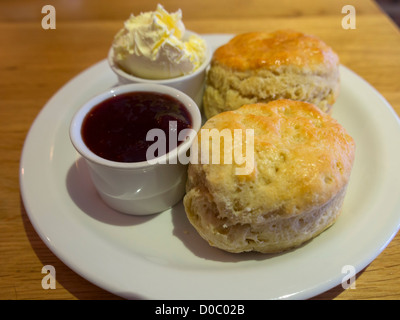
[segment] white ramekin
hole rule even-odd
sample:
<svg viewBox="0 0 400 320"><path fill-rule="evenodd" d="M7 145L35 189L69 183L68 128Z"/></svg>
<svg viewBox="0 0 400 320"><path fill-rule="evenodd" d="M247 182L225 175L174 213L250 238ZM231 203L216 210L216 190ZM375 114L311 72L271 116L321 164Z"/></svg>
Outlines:
<svg viewBox="0 0 400 320"><path fill-rule="evenodd" d="M202 65L193 72L193 73L174 78L166 79L147 79L135 76L124 71L115 62L113 48L111 47L108 54L108 61L109 65L118 78L120 84L136 83L157 84L161 84L175 88L185 93L194 100L199 107L201 107L207 67L211 60L212 54L209 45L207 44L205 60ZM196 33L187 30L184 37L186 38Z"/></svg>
<svg viewBox="0 0 400 320"><path fill-rule="evenodd" d="M187 164L176 160L185 155L193 142L195 135L191 135L174 150L154 160L150 163L147 161L128 163L111 161L100 157L91 151L85 144L82 138L81 131L82 123L86 115L93 107L110 98L124 93L141 91L163 93L171 96L183 103L190 114L192 119L192 128L194 133L198 132L201 126L201 117L199 109L195 102L188 96L175 88L154 84L144 83L140 84L131 84L114 87L96 96L83 105L75 114L70 125L70 138L73 145L78 152L87 162L92 180L102 199L111 207L120 212L137 215L145 215L161 212L171 207L181 200L185 192L185 187L187 172Z"/></svg>

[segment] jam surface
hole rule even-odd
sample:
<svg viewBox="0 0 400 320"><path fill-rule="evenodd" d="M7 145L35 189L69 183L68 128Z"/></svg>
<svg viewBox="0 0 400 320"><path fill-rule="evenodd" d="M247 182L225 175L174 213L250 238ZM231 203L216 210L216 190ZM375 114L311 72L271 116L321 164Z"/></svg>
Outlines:
<svg viewBox="0 0 400 320"><path fill-rule="evenodd" d="M137 162L146 161L146 155L147 149L156 141L146 141L146 135L152 129L161 129L165 134L166 150L167 152L175 146L168 146L169 137L172 133L177 136L181 130L192 127L190 114L182 103L169 95L152 92L132 92L113 97L106 100L92 108L83 121L81 132L84 142L90 150L99 156L105 159L118 162ZM181 141L175 141L176 145L180 145ZM171 127L170 122L177 125ZM155 153L157 157L163 155Z"/></svg>

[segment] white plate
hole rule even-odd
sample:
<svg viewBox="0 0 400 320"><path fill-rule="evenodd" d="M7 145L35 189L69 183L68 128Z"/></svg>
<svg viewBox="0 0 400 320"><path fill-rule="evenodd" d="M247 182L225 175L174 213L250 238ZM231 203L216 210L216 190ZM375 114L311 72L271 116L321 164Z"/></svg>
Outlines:
<svg viewBox="0 0 400 320"><path fill-rule="evenodd" d="M20 175L21 191L26 210L35 229L46 244L63 262L80 275L98 286L124 298L180 299L307 299L340 284L350 276L345 266L352 266L357 273L368 265L386 246L397 232L400 224L399 174L400 152L400 127L398 118L381 95L362 79L345 67L341 67L341 93L332 113L355 139L357 147L355 163L342 214L335 225L313 240L298 249L279 255L245 254L230 254L209 246L188 223L182 204L161 214L145 217L138 217L121 214L111 210L102 203L89 180L85 165L75 152L68 135L69 122L77 108L92 96L117 83L116 78L104 60L83 72L69 82L49 100L34 122L25 143L21 160ZM207 40L214 48L229 40L229 35L206 35Z"/></svg>

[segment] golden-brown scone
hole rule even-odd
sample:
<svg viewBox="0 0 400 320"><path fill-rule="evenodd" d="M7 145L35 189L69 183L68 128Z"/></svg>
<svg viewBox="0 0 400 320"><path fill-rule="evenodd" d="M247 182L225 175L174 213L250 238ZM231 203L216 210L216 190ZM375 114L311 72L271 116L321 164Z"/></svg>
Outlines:
<svg viewBox="0 0 400 320"><path fill-rule="evenodd" d="M203 101L205 116L209 118L223 111L234 110L243 105L260 102L267 102L283 98L310 102L316 105L325 112L329 113L339 93L340 78L339 73L339 60L337 54L321 40L314 36L288 30L281 30L273 33L259 32L248 33L237 35L226 44L220 47L215 51L207 77Z"/></svg>
<svg viewBox="0 0 400 320"><path fill-rule="evenodd" d="M338 122L315 106L304 102L283 99L267 103L246 105L236 110L221 113L208 120L198 134L199 158L210 152L200 147L207 131L202 129L232 130L237 129L254 129L254 153L252 169L246 175L237 175L235 170L240 166L234 162L226 165L222 159L219 164L191 163L188 170L187 192L184 198L184 204L188 219L203 238L211 245L230 252L258 251L265 253L279 252L296 247L319 234L334 223L340 212L352 168L355 151L355 143ZM219 152L223 155L225 143L221 143ZM247 147L242 149L244 157ZM210 142L209 149L214 145Z"/></svg>

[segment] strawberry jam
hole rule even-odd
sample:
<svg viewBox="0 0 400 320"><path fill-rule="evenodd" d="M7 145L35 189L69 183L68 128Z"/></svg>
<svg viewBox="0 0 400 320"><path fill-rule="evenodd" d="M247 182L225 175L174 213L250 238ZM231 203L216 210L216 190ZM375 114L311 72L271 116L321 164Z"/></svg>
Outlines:
<svg viewBox="0 0 400 320"><path fill-rule="evenodd" d="M169 136L172 130L177 130L173 134L179 134L180 130L191 128L192 124L191 116L188 111L182 103L176 99L168 95L154 92L132 92L119 95L108 99L93 107L84 119L81 131L82 136L85 143L90 150L99 156L105 159L118 162L137 162L146 161L146 152L148 148L155 141L146 141L146 135L152 129L160 129L164 131L167 143L169 140ZM176 145L182 143L177 140ZM166 151L171 150L167 146ZM174 126L169 125L174 122ZM155 156L160 156L163 154L159 154Z"/></svg>

